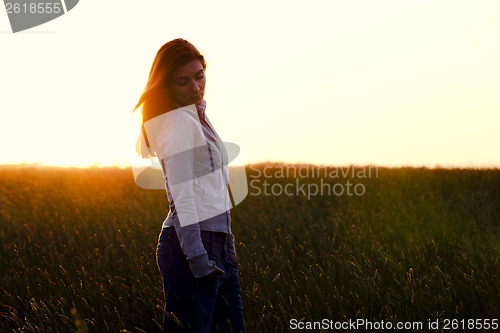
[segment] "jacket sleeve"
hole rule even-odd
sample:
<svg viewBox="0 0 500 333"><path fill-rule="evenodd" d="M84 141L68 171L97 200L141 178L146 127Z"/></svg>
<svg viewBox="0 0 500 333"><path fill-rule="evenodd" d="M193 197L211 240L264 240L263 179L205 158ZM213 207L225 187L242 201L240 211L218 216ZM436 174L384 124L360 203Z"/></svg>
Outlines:
<svg viewBox="0 0 500 333"><path fill-rule="evenodd" d="M160 151L159 157L164 158L165 175L178 216L173 221L175 229L179 239L181 248L189 263L190 269L195 278L203 277L211 273L215 268L215 262L209 259L201 238L199 222L199 215L196 208L196 200L200 200L194 190L194 184L196 180L194 169L194 148L202 143L199 139L199 130L196 126L195 120L181 114L177 113L164 122L162 128L157 137L157 146Z"/></svg>

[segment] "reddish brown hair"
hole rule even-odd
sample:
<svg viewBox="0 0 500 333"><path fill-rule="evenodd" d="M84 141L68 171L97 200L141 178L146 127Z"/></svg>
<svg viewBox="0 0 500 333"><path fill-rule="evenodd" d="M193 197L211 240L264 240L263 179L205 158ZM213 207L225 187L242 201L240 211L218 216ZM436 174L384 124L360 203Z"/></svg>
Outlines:
<svg viewBox="0 0 500 333"><path fill-rule="evenodd" d="M186 40L179 38L165 43L157 52L150 71L147 83L139 100L132 112L141 106L141 113L142 117L141 124L163 113L173 109L173 99L171 94L172 74L179 68L193 60L200 60L204 71L206 68L206 63L203 55L197 50L195 46ZM155 155L149 152L141 135L139 135L136 145L136 150L140 156L147 158Z"/></svg>
<svg viewBox="0 0 500 333"><path fill-rule="evenodd" d="M144 103L141 109L142 111L143 121L147 121L157 115L167 111L172 107L172 97L170 91L173 73L179 68L191 61L196 59L200 61L204 70L206 69L206 63L204 58L194 45L184 39L178 38L165 43L158 51L154 59L149 75L147 83L139 100L132 112L133 112Z"/></svg>

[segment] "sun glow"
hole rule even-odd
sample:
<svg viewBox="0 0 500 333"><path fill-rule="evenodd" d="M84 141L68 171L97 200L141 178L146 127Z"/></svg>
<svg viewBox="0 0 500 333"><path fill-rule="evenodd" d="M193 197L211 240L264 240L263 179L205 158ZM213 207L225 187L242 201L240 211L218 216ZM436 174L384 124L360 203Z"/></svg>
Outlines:
<svg viewBox="0 0 500 333"><path fill-rule="evenodd" d="M427 166L500 167L500 133L497 129L500 118L500 39L499 2L420 1L416 3L397 1L319 2L314 5L290 1L256 2L251 6L198 2L196 12L186 3L157 2L140 6L126 2L120 3L120 16L110 16L115 4L100 3L80 5L63 17L36 28L15 34L9 33L7 16L0 18L2 53L0 65L2 99L0 137L2 144L0 163L34 163L63 166L129 166L130 136L137 128L132 125L130 114L144 88L152 61L159 47L171 38L184 37L197 46L207 59L207 114L223 140L237 144L245 158L237 163L272 162L396 166L400 165ZM192 12L189 21L178 15L165 19L165 12Z"/></svg>

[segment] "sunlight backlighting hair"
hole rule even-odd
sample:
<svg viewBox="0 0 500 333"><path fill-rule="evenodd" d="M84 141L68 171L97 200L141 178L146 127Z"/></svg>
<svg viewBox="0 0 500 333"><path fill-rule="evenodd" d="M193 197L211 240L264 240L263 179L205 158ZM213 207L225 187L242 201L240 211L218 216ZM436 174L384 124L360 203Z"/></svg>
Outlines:
<svg viewBox="0 0 500 333"><path fill-rule="evenodd" d="M196 59L200 60L204 70L206 69L206 63L203 55L197 50L195 46L186 40L178 38L166 43L159 49L154 59L149 75L147 83L139 100L132 112L141 106L141 129L143 123L163 113L173 109L173 96L171 96L171 88L172 76L175 70L191 61ZM147 146L142 130L139 130L136 145L136 152L143 158L150 158L155 156L155 153L150 151Z"/></svg>

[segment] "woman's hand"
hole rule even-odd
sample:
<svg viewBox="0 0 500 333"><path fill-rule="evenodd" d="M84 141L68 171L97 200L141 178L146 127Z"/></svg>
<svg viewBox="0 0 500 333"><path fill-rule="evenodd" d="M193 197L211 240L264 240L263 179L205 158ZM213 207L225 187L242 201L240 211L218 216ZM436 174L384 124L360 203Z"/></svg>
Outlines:
<svg viewBox="0 0 500 333"><path fill-rule="evenodd" d="M208 275L204 277L206 277L211 278L216 276L214 275L220 275L218 274L222 275L226 273L221 269L219 267L215 266L215 269Z"/></svg>
<svg viewBox="0 0 500 333"><path fill-rule="evenodd" d="M236 254L235 254L231 252L229 252L229 256L232 261L237 265L238 265L238 260Z"/></svg>

